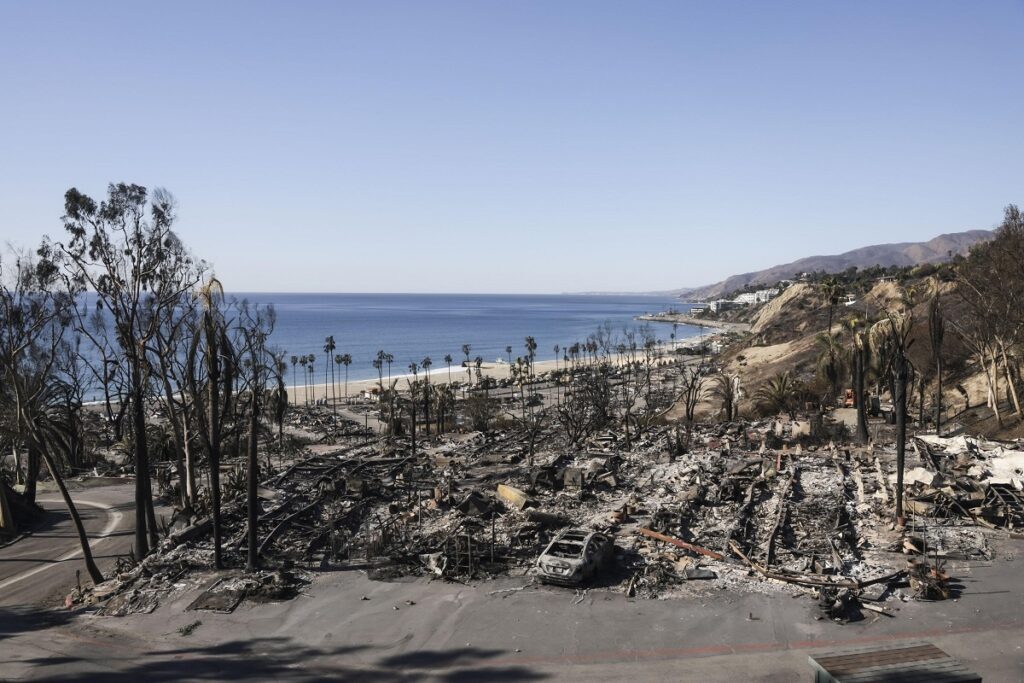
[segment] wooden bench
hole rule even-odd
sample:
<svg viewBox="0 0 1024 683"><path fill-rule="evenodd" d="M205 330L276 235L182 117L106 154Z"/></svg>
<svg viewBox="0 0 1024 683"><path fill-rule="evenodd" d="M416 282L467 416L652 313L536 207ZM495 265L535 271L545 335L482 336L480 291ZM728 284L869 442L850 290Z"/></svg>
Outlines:
<svg viewBox="0 0 1024 683"><path fill-rule="evenodd" d="M809 656L809 662L814 670L816 683L980 683L983 678L967 669L957 661L932 644L922 641L909 641L894 644L866 646L813 654Z"/></svg>

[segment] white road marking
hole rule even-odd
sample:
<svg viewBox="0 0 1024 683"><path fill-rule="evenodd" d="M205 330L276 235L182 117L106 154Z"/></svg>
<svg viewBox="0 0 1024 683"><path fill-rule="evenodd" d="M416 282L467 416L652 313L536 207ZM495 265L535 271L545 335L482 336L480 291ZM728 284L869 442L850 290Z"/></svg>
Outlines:
<svg viewBox="0 0 1024 683"><path fill-rule="evenodd" d="M93 501L80 500L74 501L76 505L83 505L103 509L109 513L113 511L108 522L99 536L91 540L90 545L92 549L111 535L121 521L123 514L108 504ZM77 549L70 551L59 557L53 562L44 564L31 570L27 570L0 583L1 590L43 571L56 566L60 563L82 554L81 544L77 544ZM56 500L42 500L39 502L58 503L63 504L63 499Z"/></svg>

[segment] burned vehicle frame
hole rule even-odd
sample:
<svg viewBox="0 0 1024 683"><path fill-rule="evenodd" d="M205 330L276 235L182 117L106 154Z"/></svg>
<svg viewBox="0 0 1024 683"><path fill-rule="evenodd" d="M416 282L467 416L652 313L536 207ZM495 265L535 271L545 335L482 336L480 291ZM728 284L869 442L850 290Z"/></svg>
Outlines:
<svg viewBox="0 0 1024 683"><path fill-rule="evenodd" d="M582 583L592 577L610 561L614 554L614 544L612 539L604 534L582 529L573 528L564 530L555 536L538 558L537 562L538 576L542 582L559 585L574 586Z"/></svg>

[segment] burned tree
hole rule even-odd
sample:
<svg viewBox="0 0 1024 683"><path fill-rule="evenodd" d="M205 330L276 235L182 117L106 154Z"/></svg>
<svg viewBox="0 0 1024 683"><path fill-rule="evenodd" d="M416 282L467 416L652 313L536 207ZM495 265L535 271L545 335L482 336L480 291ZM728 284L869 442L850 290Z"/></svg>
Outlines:
<svg viewBox="0 0 1024 683"><path fill-rule="evenodd" d="M940 285L936 278L933 282L933 291L928 303L928 333L933 360L935 364L936 384L934 409L936 434L941 436L942 407L943 401L942 393L943 383L943 343L945 332L945 320L942 310Z"/></svg>
<svg viewBox="0 0 1024 683"><path fill-rule="evenodd" d="M259 418L262 408L261 403L266 393L266 384L273 360L267 356L266 342L273 330L276 319L275 310L271 307L263 308L242 302L239 307L238 330L241 343L240 355L244 361L241 365L248 395L247 470L247 570L251 572L256 570L259 566L257 528L259 518L257 493L259 478L258 443L259 433Z"/></svg>
<svg viewBox="0 0 1024 683"><path fill-rule="evenodd" d="M153 505L146 435L145 401L152 368L150 352L164 313L180 304L184 295L199 281L204 265L195 261L172 230L175 218L173 197L159 189L150 196L145 187L123 184L109 185L107 198L99 203L72 187L65 195L64 227L68 235L67 241L44 245L48 255L62 266L73 294L90 289L96 296L96 305L109 313L116 340L125 363L129 382L136 475L136 548L140 557L145 556L157 541L157 527Z"/></svg>
<svg viewBox="0 0 1024 683"><path fill-rule="evenodd" d="M13 441L26 444L30 463L26 481L29 500L33 498L39 458L46 465L73 520L82 550L87 570L94 583L103 582L103 577L95 563L81 518L64 482L62 469L54 454L70 455L69 437L75 426L67 422L61 413L59 396L65 381L59 377L56 365L64 343L64 334L70 323L73 304L71 293L63 287L47 246L43 244L37 263L20 256L14 259L13 267L7 269L0 260L0 376L3 380L0 390L0 428L6 428Z"/></svg>
<svg viewBox="0 0 1024 683"><path fill-rule="evenodd" d="M193 402L202 408L195 411L197 430L209 461L215 569L223 569L222 550L220 465L224 436L224 414L230 412L233 394L236 357L232 342L228 335L229 323L226 317L223 290L219 282L214 277L199 291L199 300L203 309L188 351L188 386Z"/></svg>
<svg viewBox="0 0 1024 683"><path fill-rule="evenodd" d="M688 424L694 421L696 408L703 394L704 383L705 379L698 368L684 367L681 373L680 385L681 391L680 395L683 402L685 418Z"/></svg>
<svg viewBox="0 0 1024 683"><path fill-rule="evenodd" d="M901 526L905 523L903 507L903 484L906 440L907 386L913 369L907 353L914 341L910 335L913 324L913 315L909 311L905 313L897 312L889 312L886 318L873 325L868 333L872 349L875 353L884 348L888 351L885 355L890 361L884 372L893 378L895 389L893 400L897 432L896 440L897 458L896 506L895 511L897 523Z"/></svg>

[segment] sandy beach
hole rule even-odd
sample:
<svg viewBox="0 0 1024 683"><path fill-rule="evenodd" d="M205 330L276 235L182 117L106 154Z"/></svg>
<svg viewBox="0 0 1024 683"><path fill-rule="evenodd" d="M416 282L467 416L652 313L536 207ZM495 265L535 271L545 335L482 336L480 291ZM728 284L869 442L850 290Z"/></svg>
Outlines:
<svg viewBox="0 0 1024 683"><path fill-rule="evenodd" d="M450 369L442 363L441 367L433 366L429 372L430 381L435 384L464 383L469 379L469 371L460 364L453 363ZM294 402L305 402L308 398L314 400L332 398L330 385L326 383L309 385L307 394L307 386L300 384L295 386L289 385L287 389ZM501 363L491 361L482 363L480 370L483 376L498 379L508 379L511 375L511 368L507 362ZM359 396L361 392L374 389L380 384L377 378L350 380L347 386L347 396L351 398ZM710 342L724 334L725 329L706 334L702 337L693 337L678 341L674 344L674 349L695 348L703 341ZM564 360L552 360L535 361L535 373L538 375L565 367ZM408 380L413 379L410 373L392 373L390 378L400 391L408 389ZM344 400L345 393L344 373L336 382L334 391L339 400ZM673 344L667 343L660 346L661 350L668 355L673 349ZM475 364L472 369L472 382L476 382ZM384 384L388 384L388 373L384 372ZM418 376L422 379L428 374L421 371ZM612 362L618 362L613 356ZM398 366L392 368L397 370Z"/></svg>

